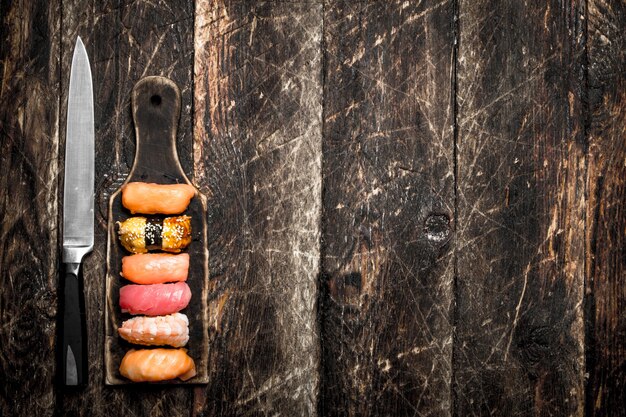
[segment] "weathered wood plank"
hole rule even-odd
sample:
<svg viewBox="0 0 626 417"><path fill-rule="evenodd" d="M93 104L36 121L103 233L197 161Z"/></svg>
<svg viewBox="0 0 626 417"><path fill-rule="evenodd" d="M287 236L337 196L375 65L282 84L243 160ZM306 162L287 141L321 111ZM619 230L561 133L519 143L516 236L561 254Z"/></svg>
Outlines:
<svg viewBox="0 0 626 417"><path fill-rule="evenodd" d="M322 268L320 304L322 352L322 375L319 415L384 416L422 415L441 416L451 415L451 370L452 348L451 306L453 295L452 257L445 247L450 235L454 210L453 108L451 104L453 71L453 1L371 2L331 1L325 3L324 28L324 96Z"/></svg>
<svg viewBox="0 0 626 417"><path fill-rule="evenodd" d="M589 379L587 385L587 416L626 416L626 290L626 173L626 72L626 4L622 2L590 0L588 4L589 98L590 110L588 179L587 244L587 295L588 331L587 360Z"/></svg>
<svg viewBox="0 0 626 417"><path fill-rule="evenodd" d="M40 2L18 1L11 2L1 1L0 6L0 166L2 170L0 177L0 375L0 416L52 416L55 398L53 387L55 368L54 348L56 323L57 245L57 160L59 149L59 99L60 1Z"/></svg>
<svg viewBox="0 0 626 417"><path fill-rule="evenodd" d="M62 105L66 107L71 59L76 36L81 35L90 57L94 86L96 141L96 230L94 251L85 261L85 290L88 325L90 385L84 392L59 392L57 409L65 415L122 415L189 416L192 393L182 388L136 386L114 389L104 387L104 329L107 210L109 197L127 174L134 158L135 139L130 106L131 91L137 81L145 75L161 75L172 79L179 85L182 93L182 113L178 130L179 140L178 153L184 168L190 170L192 154L191 112L193 63L193 17L194 7L192 1L87 1L63 0ZM64 127L66 115L63 111L61 119Z"/></svg>
<svg viewBox="0 0 626 417"><path fill-rule="evenodd" d="M557 416L583 415L583 374L584 370L582 305L584 276L585 178L585 142L582 107L584 28L584 2L530 2L461 0L460 5L460 39L458 57L458 116L457 335L455 342L455 373L456 415Z"/></svg>
<svg viewBox="0 0 626 417"><path fill-rule="evenodd" d="M210 385L196 390L195 415L315 415L319 342L316 329L315 307L319 254L319 223L321 200L321 43L322 5L317 3L205 1L197 3L195 34L195 173L198 184L209 200L209 269L213 289L210 296L211 338Z"/></svg>

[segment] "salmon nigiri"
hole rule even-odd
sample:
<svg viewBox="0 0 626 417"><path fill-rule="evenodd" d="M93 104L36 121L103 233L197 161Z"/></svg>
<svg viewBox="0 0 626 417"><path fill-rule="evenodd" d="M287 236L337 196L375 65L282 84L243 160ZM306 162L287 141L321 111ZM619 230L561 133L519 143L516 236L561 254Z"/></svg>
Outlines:
<svg viewBox="0 0 626 417"><path fill-rule="evenodd" d="M133 213L154 214L179 214L185 211L196 192L195 188L188 184L160 184L137 182L132 182L125 184L122 188L122 204Z"/></svg>
<svg viewBox="0 0 626 417"><path fill-rule="evenodd" d="M149 254L138 254L122 257L122 269L121 274L124 278L137 284L156 284L168 282L186 281L188 276L189 262L189 255L185 253L176 255L172 254L156 253Z"/></svg>
<svg viewBox="0 0 626 417"><path fill-rule="evenodd" d="M170 315L151 317L140 316L124 321L121 327L118 328L118 332L122 338L131 343L142 345L169 345L175 347L182 347L189 341L189 322L186 315L179 313L175 313Z"/></svg>
<svg viewBox="0 0 626 417"><path fill-rule="evenodd" d="M132 349L127 352L122 360L119 370L122 375L134 382L150 382L163 381L178 378L185 381L196 375L195 365L192 358L187 355L185 349L170 349L158 348L156 349L148 349L136 350Z"/></svg>
<svg viewBox="0 0 626 417"><path fill-rule="evenodd" d="M191 291L188 285L182 281L177 283L169 284L133 285L127 285L120 288L119 298L119 302L122 312L127 312L134 315L141 314L151 316L165 315L175 313L185 308L189 303L191 296Z"/></svg>

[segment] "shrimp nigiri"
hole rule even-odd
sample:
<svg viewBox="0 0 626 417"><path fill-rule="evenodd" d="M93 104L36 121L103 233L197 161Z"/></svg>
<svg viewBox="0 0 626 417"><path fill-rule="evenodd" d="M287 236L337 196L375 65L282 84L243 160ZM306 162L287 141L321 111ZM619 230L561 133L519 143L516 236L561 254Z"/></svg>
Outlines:
<svg viewBox="0 0 626 417"><path fill-rule="evenodd" d="M152 382L168 380L178 378L185 381L196 375L195 365L192 358L187 355L185 349L170 349L158 348L156 349L148 349L136 350L132 349L127 352L122 360L119 370L122 375L134 382Z"/></svg>
<svg viewBox="0 0 626 417"><path fill-rule="evenodd" d="M122 269L121 274L124 278L137 284L155 284L169 282L186 281L188 276L189 262L189 255L185 253L176 255L172 254L156 253L152 254L138 254L122 257Z"/></svg>
<svg viewBox="0 0 626 417"><path fill-rule="evenodd" d="M169 284L132 285L127 285L120 288L119 298L119 302L122 312L127 312L133 315L142 314L150 316L157 316L175 313L187 307L191 297L191 291L188 285L183 282Z"/></svg>
<svg viewBox="0 0 626 417"><path fill-rule="evenodd" d="M154 214L179 214L185 211L196 192L193 186L186 184L160 184L137 182L132 182L122 186L122 204L133 213Z"/></svg>
<svg viewBox="0 0 626 417"><path fill-rule="evenodd" d="M152 317L147 317L141 316L130 319L123 322L121 327L118 328L118 332L122 338L132 343L142 345L169 345L175 347L181 347L185 345L189 339L189 322L186 315L179 313L175 313L171 315Z"/></svg>

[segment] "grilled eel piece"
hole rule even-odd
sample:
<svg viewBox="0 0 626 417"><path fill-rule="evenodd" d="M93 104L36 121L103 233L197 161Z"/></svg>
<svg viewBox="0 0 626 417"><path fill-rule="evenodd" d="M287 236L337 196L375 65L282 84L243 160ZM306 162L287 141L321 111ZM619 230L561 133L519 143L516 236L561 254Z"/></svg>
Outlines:
<svg viewBox="0 0 626 417"><path fill-rule="evenodd" d="M162 250L168 252L178 253L183 249L188 246L191 241L191 216L167 217L163 219L156 218L136 217L131 217L122 222L117 222L118 228L118 233L121 243L129 252L136 253L145 253L151 250Z"/></svg>

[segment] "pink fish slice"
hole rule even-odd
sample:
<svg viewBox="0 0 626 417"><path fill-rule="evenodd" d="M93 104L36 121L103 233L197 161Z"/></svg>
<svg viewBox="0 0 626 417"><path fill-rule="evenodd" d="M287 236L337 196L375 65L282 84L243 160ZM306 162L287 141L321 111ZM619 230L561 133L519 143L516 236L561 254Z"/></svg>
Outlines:
<svg viewBox="0 0 626 417"><path fill-rule="evenodd" d="M171 284L133 285L127 285L120 288L119 302L122 312L127 312L133 315L140 315L157 316L175 313L187 307L191 297L191 291L188 285L182 282Z"/></svg>
<svg viewBox="0 0 626 417"><path fill-rule="evenodd" d="M169 345L175 347L181 347L185 346L189 339L189 322L186 315L179 313L175 313L170 315L152 317L140 316L124 321L118 332L122 338L131 343L150 346Z"/></svg>

